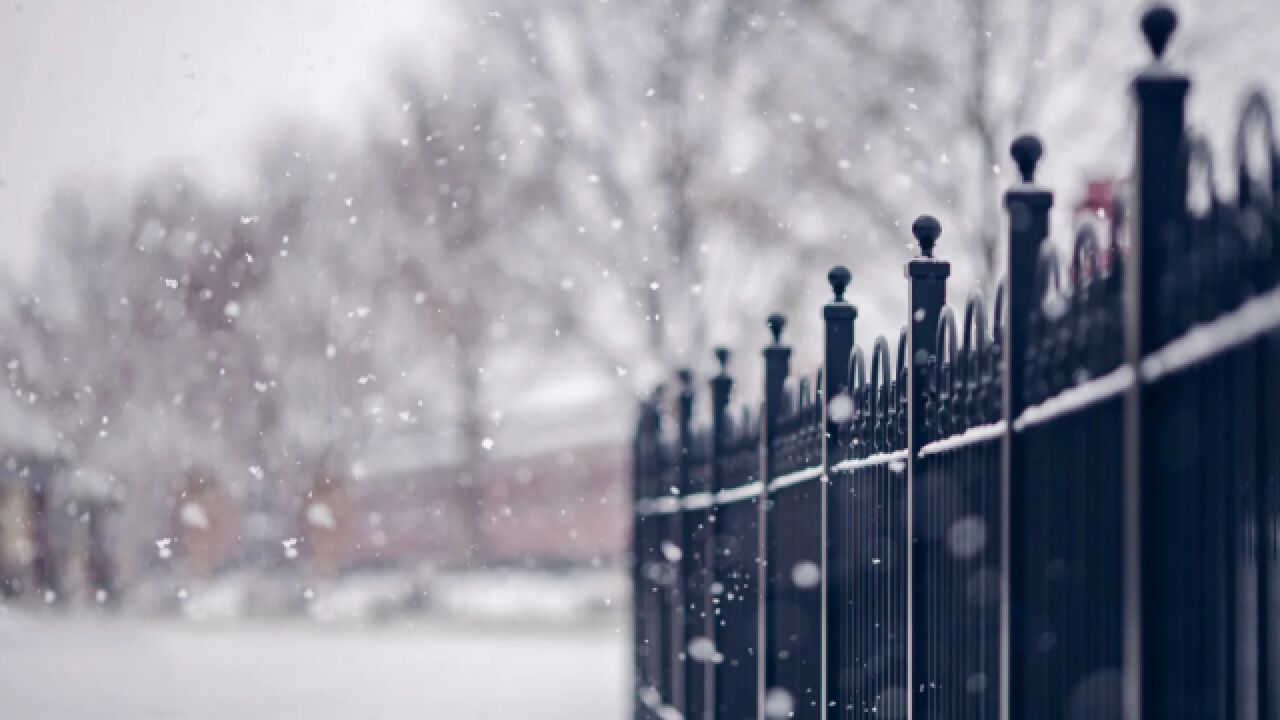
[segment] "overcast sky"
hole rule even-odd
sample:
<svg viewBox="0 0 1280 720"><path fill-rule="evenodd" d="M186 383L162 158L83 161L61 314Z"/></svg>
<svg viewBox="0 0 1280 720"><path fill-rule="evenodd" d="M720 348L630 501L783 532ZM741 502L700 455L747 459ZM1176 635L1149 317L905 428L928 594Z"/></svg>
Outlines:
<svg viewBox="0 0 1280 720"><path fill-rule="evenodd" d="M385 68L408 47L430 56L459 35L450 0L0 0L0 240L1 270L23 271L34 255L36 230L51 187L60 178L88 175L130 183L160 162L188 161L216 183L235 183L248 155L246 148L274 117L308 116L342 128L374 99L385 99ZM1276 13L1231 13L1230 43L1213 43L1191 63L1198 80L1192 100L1193 122L1208 121L1216 145L1228 147L1241 92L1249 83L1261 81L1276 90L1279 80L1264 71L1278 56L1272 38ZM1215 2L1182 2L1187 27L1207 30L1213 23ZM1054 96L1080 103L1079 88L1059 87ZM1266 7L1260 0L1228 0L1228 5ZM1134 36L1128 49L1136 60L1144 56ZM1069 150L1051 133L1057 150ZM1073 180L1079 169L1067 162ZM1253 15L1262 22L1238 22ZM1124 107L1119 96L1111 105Z"/></svg>
<svg viewBox="0 0 1280 720"><path fill-rule="evenodd" d="M442 1L423 0L0 0L0 219L0 252L19 274L33 256L36 229L51 186L60 177L88 174L130 181L164 160L185 159L206 171L219 183L236 183L248 146L270 117L306 114L340 126L385 91L381 70L408 46L428 51L450 36Z"/></svg>

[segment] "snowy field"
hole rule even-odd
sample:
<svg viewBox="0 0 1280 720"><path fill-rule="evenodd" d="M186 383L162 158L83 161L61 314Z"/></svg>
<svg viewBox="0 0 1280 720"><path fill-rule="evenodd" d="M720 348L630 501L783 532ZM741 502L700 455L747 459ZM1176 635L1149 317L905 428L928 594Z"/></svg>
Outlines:
<svg viewBox="0 0 1280 720"><path fill-rule="evenodd" d="M405 718L428 720L622 720L627 702L626 634L621 617L579 626L481 626L433 621L403 621L377 626L325 625L301 620L198 624L176 620L84 616L54 617L34 616L0 609L0 717L4 720L146 720L311 719L315 720Z"/></svg>

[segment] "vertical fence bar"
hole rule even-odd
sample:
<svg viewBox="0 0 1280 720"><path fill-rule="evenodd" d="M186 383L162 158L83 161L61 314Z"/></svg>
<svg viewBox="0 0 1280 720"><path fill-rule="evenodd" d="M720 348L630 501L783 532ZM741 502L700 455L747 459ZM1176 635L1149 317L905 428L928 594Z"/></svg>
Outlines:
<svg viewBox="0 0 1280 720"><path fill-rule="evenodd" d="M720 592L715 607L717 615L717 651L721 657L715 666L716 686L722 690L716 694L716 720L738 720L757 717L759 580L759 505L762 501L759 478L759 414L745 408L740 420L729 426L725 461L722 465L721 490L717 497L716 519L717 553L717 580Z"/></svg>
<svg viewBox="0 0 1280 720"><path fill-rule="evenodd" d="M670 658L672 670L670 682L671 694L668 704L683 716L689 706L685 691L685 666L688 661L687 647L685 582L692 553L685 550L684 514L678 510L670 514L670 541L674 549L672 563L675 568L671 608L672 612ZM692 385L692 371L686 367L677 371L681 389L677 401L677 479L678 497L689 494L692 441L692 410L694 397Z"/></svg>
<svg viewBox="0 0 1280 720"><path fill-rule="evenodd" d="M713 469L711 464L714 440L709 428L691 431L688 456L689 472L682 491L683 542L680 549L684 566L685 632L683 653L685 657L685 676L684 694L686 705L684 716L690 720L705 720L710 712L709 693L713 653L710 649L710 609L712 569L710 552L713 540L711 498ZM688 410L692 413L693 397Z"/></svg>
<svg viewBox="0 0 1280 720"><path fill-rule="evenodd" d="M1280 646L1273 606L1280 583L1274 580L1277 538L1275 510L1272 505L1278 479L1275 414L1280 407L1280 396L1276 382L1280 342L1280 333L1273 331L1258 341L1255 351L1256 378L1253 459L1256 475L1253 495L1254 511L1244 522L1253 524L1252 537L1256 559L1254 602L1256 617L1256 717L1271 720L1280 716L1280 677L1276 677L1277 650ZM1280 172L1280 151L1269 103L1260 91L1254 90L1247 99L1237 128L1236 151L1240 208L1243 212L1242 223L1259 252L1254 263L1260 291L1276 292L1280 273ZM1262 131L1269 171L1254 179L1249 167L1249 127Z"/></svg>
<svg viewBox="0 0 1280 720"><path fill-rule="evenodd" d="M907 511L908 533L907 564L907 662L908 718L925 718L926 689L929 685L924 658L929 649L923 625L927 609L927 579L926 546L921 535L924 530L927 498L919 455L926 433L926 395L929 386L931 362L937 354L936 342L939 317L946 300L946 280L950 272L950 264L933 258L933 250L941 231L940 223L933 216L923 215L916 219L911 228L921 254L906 264L905 275L908 280L910 318L907 322L908 371L907 376Z"/></svg>
<svg viewBox="0 0 1280 720"><path fill-rule="evenodd" d="M725 479L723 463L728 441L729 420L727 415L733 381L726 370L730 352L722 346L714 350L720 370L709 382L711 395L711 434L709 491L713 498L721 490ZM718 508L713 504L708 520L708 530L703 555L706 565L706 584L704 636L712 641L713 647L719 652L720 645L718 637L718 608L715 588L718 582L716 567L717 538L721 531L718 520ZM705 718L715 718L717 703L716 667L714 662L707 661L703 663L705 696L703 704Z"/></svg>
<svg viewBox="0 0 1280 720"><path fill-rule="evenodd" d="M646 687L645 661L646 649L644 610L644 599L645 585L642 556L644 544L644 518L640 508L645 497L644 486L645 427L647 412L646 403L641 400L632 448L632 518L631 551L629 556L632 587L632 641L633 645L632 664L633 690L631 696L633 720L642 720L646 715L641 701Z"/></svg>
<svg viewBox="0 0 1280 720"><path fill-rule="evenodd" d="M831 688L835 686L843 669L838 662L831 662L830 647L833 627L842 625L838 622L833 625L830 615L831 607L840 605L831 598L830 565L830 547L834 537L843 536L832 529L848 522L847 518L832 515L837 506L830 501L831 472L844 429L852 418L853 404L850 395L850 361L854 344L854 325L858 310L844 300L845 291L851 280L849 269L837 265L827 275L834 297L823 309L824 331L824 361L822 372L821 412L823 421L822 470L820 493L822 550L820 558L821 576L821 634L820 665L822 676L819 697L822 717L837 718L842 711L831 701Z"/></svg>
<svg viewBox="0 0 1280 720"><path fill-rule="evenodd" d="M1176 26L1176 15L1166 6L1156 6L1145 13L1141 26L1155 60L1136 77L1131 88L1137 105L1137 139L1134 171L1138 206L1126 270L1125 359L1137 374L1143 358L1163 343L1159 319L1161 310L1159 281L1166 269L1166 243L1185 197L1180 178L1186 96L1191 82L1162 61L1163 53ZM1124 716L1129 720L1158 717L1167 703L1160 697L1161 631L1162 603L1176 602L1176 598L1157 597L1148 590L1160 584L1159 563L1153 561L1158 549L1153 541L1165 534L1153 510L1158 507L1159 479L1143 469L1158 467L1155 456L1160 450L1153 423L1144 422L1144 407L1151 395L1140 380L1126 393L1124 435L1125 456L1124 641Z"/></svg>
<svg viewBox="0 0 1280 720"><path fill-rule="evenodd" d="M633 460L635 508L633 534L633 580L635 587L636 694L634 699L637 718L647 720L655 716L654 709L662 701L659 692L662 646L661 633L661 588L654 581L660 555L658 531L663 527L660 519L645 510L656 495L661 475L659 442L661 422L659 403L661 388L655 390L653 399L643 401L640 406Z"/></svg>
<svg viewBox="0 0 1280 720"><path fill-rule="evenodd" d="M763 485L760 504L760 543L758 560L760 564L758 623L758 667L757 710L763 718L766 694L772 686L768 656L772 650L767 642L769 620L772 570L768 566L770 535L768 520L771 501L768 491L768 483L776 474L771 444L778 431L778 421L783 405L783 390L790 368L791 347L781 345L781 335L786 323L784 315L775 313L769 316L767 324L772 336L772 343L763 350L765 366L764 397L761 415L760 457L761 465L760 479Z"/></svg>
<svg viewBox="0 0 1280 720"><path fill-rule="evenodd" d="M1006 254L1007 317L1003 339L1003 417L1005 424L1001 463L1001 560L1003 565L1000 582L1000 717L1004 720L1026 719L1025 684L1022 679L1022 668L1012 658L1027 645L1023 628L1021 586L1022 560L1019 540L1025 532L1022 490L1019 479L1025 451L1022 440L1014 429L1014 422L1027 406L1027 396L1023 381L1029 348L1027 320L1040 300L1036 293L1036 268L1041 247L1048 236L1049 212L1053 203L1053 193L1034 184L1034 174L1042 152L1040 140L1027 134L1015 140L1011 148L1011 154L1021 176L1021 183L1006 191L1005 204L1009 225Z"/></svg>

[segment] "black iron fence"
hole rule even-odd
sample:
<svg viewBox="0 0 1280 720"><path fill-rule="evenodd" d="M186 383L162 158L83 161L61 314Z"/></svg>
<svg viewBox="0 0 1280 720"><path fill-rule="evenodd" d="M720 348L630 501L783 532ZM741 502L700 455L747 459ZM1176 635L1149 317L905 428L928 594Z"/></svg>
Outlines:
<svg viewBox="0 0 1280 720"><path fill-rule="evenodd" d="M933 256L940 225L925 215L912 226L921 254L906 267L910 314L895 344L878 337L866 351L854 342L856 309L843 299L851 274L837 267L828 276L835 298L823 308L825 353L819 373L790 379L790 349L782 343L784 318L771 316L760 407L731 413L727 351L717 350L721 372L710 381L710 420L704 427L694 419L694 378L683 371L673 418L660 392L643 405L635 443L635 709L639 718L1105 718L1280 718L1280 572L1280 287L1280 162L1268 104L1257 92L1248 97L1237 132L1237 197L1223 201L1214 188L1210 152L1183 122L1189 80L1160 59L1176 23L1172 11L1158 6L1144 15L1143 30L1157 59L1135 77L1136 153L1133 177L1106 220L1080 228L1064 265L1048 236L1052 192L1034 184L1040 141L1022 136L1011 148L1022 181L1007 191L1007 268L991 312L975 297L957 314L945 304L949 264Z"/></svg>

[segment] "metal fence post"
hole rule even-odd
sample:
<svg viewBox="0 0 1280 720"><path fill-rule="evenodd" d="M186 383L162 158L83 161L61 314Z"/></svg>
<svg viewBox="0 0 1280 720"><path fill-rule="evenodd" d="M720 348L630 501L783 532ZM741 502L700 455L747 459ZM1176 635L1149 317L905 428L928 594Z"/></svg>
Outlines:
<svg viewBox="0 0 1280 720"><path fill-rule="evenodd" d="M767 324L772 336L772 343L763 349L765 367L764 396L761 417L760 451L762 488L759 509L760 514L759 587L757 664L758 684L757 709L762 715L765 710L765 698L772 680L769 676L767 658L770 649L767 640L767 617L770 611L768 554L769 540L768 514L771 502L768 492L768 483L776 475L771 444L777 433L777 423L783 405L784 385L789 373L791 348L781 344L781 337L786 321L783 315L775 313L769 316Z"/></svg>
<svg viewBox="0 0 1280 720"><path fill-rule="evenodd" d="M1019 676L1021 668L1011 661L1011 652L1024 646L1019 587L1013 576L1020 568L1018 553L1023 530L1019 478L1023 452L1019 436L1013 429L1014 421L1028 405L1023 381L1028 347L1027 319L1039 301L1036 292L1036 268L1041 248L1048 235L1049 213L1053 203L1053 193L1034 184L1034 176L1043 148L1036 136L1024 135L1012 142L1011 154L1021 176L1021 183L1006 191L1004 202L1009 221L1006 267L1007 308L1003 338L1003 419L1005 424L1001 468L1001 522L1000 553L1002 568L1000 583L1000 717L1004 720L1024 718L1023 684Z"/></svg>
<svg viewBox="0 0 1280 720"><path fill-rule="evenodd" d="M733 383L732 377L727 373L727 364L731 352L725 347L718 347L714 350L719 366L719 371L710 381L712 403L711 424L713 437L712 458L717 461L722 458L728 436L729 422L727 411L730 400ZM712 479L711 492L719 492L723 478L723 469L714 461L711 467Z"/></svg>
<svg viewBox="0 0 1280 720"><path fill-rule="evenodd" d="M1144 476L1143 467L1156 467L1152 457L1159 451L1153 423L1144 422L1143 407L1146 394L1139 372L1142 359L1165 342L1160 324L1160 280L1165 274L1168 241L1173 224L1183 215L1185 188L1181 157L1184 138L1185 100L1191 84L1186 76L1173 70L1161 59L1178 21L1172 9L1159 4L1145 12L1141 26L1155 60L1135 78L1132 88L1137 108L1135 175L1137 205L1126 267L1125 308L1125 360L1138 377L1125 396L1124 571L1124 715L1130 720L1157 716L1163 704L1158 696L1160 673L1151 669L1162 660L1156 645L1161 603L1170 601L1143 591L1159 578L1157 564L1150 561L1156 548L1152 540L1163 531L1153 522L1161 478Z"/></svg>
<svg viewBox="0 0 1280 720"><path fill-rule="evenodd" d="M924 508L926 489L923 485L918 454L926 439L926 395L929 385L931 363L937 353L936 342L939 317L946 300L946 281L950 271L949 263L934 258L933 250L941 231L940 223L932 216L920 215L911 227L921 254L906 264L905 273L909 287L909 310L907 348L909 363L907 378L907 516L908 520L907 587L908 606L907 619L907 638L908 718L922 718L928 678L924 677L924 655L929 650L922 628L926 606L926 566L923 555L925 548L920 536L924 528Z"/></svg>
<svg viewBox="0 0 1280 720"><path fill-rule="evenodd" d="M656 718L656 709L662 700L664 657L666 642L662 632L667 592L657 581L662 555L661 546L665 526L663 518L640 508L651 505L653 500L664 493L660 490L663 468L661 441L661 407L663 388L660 384L654 390L651 398L641 402L637 427L634 462L636 511L634 516L633 553L634 571L638 589L636 595L637 678L636 711L639 718Z"/></svg>
<svg viewBox="0 0 1280 720"><path fill-rule="evenodd" d="M724 477L722 463L728 439L729 422L727 413L733 381L726 371L730 352L725 348L719 347L714 350L720 370L709 382L711 398L710 491L713 497L721 490ZM709 528L703 553L706 564L706 585L704 636L712 641L714 647L719 648L716 597L712 588L716 580L715 572L717 540L719 533L717 518L717 509L713 504L709 518ZM716 705L715 663L703 662L705 691L704 706L707 717L714 717Z"/></svg>
<svg viewBox="0 0 1280 720"><path fill-rule="evenodd" d="M686 619L685 579L688 575L687 565L691 554L683 548L685 535L683 512L677 511L670 514L670 541L680 554L678 559L672 562L676 567L672 589L672 611L674 615L671 625L671 650L672 668L670 705L683 716L689 705L685 690L685 666L688 661ZM681 498L689 492L692 442L692 411L694 396L692 385L692 370L682 367L678 372L680 391L677 401L677 482L678 494Z"/></svg>
<svg viewBox="0 0 1280 720"><path fill-rule="evenodd" d="M634 647L633 664L633 716L638 720L648 717L649 713L642 700L648 690L650 679L648 668L648 656L651 650L649 643L649 627L646 615L648 583L645 574L645 564L648 522L640 509L642 502L647 501L651 445L652 440L649 430L656 412L651 403L643 399L639 404L639 410L632 451L632 514L631 573L633 588L633 625Z"/></svg>
<svg viewBox="0 0 1280 720"><path fill-rule="evenodd" d="M829 501L831 467L835 462L844 428L852 418L853 404L850 395L849 363L854 343L854 325L858 310L844 299L845 291L851 280L849 269L836 265L827 275L834 297L823 309L824 331L824 361L822 369L821 408L824 432L822 451L823 474L820 489L822 551L820 556L821 576L821 637L820 662L822 677L819 697L823 715L839 714L839 710L831 707L830 690L842 669L829 660L829 614L831 605L828 562L833 524L848 520L831 516L832 506Z"/></svg>

